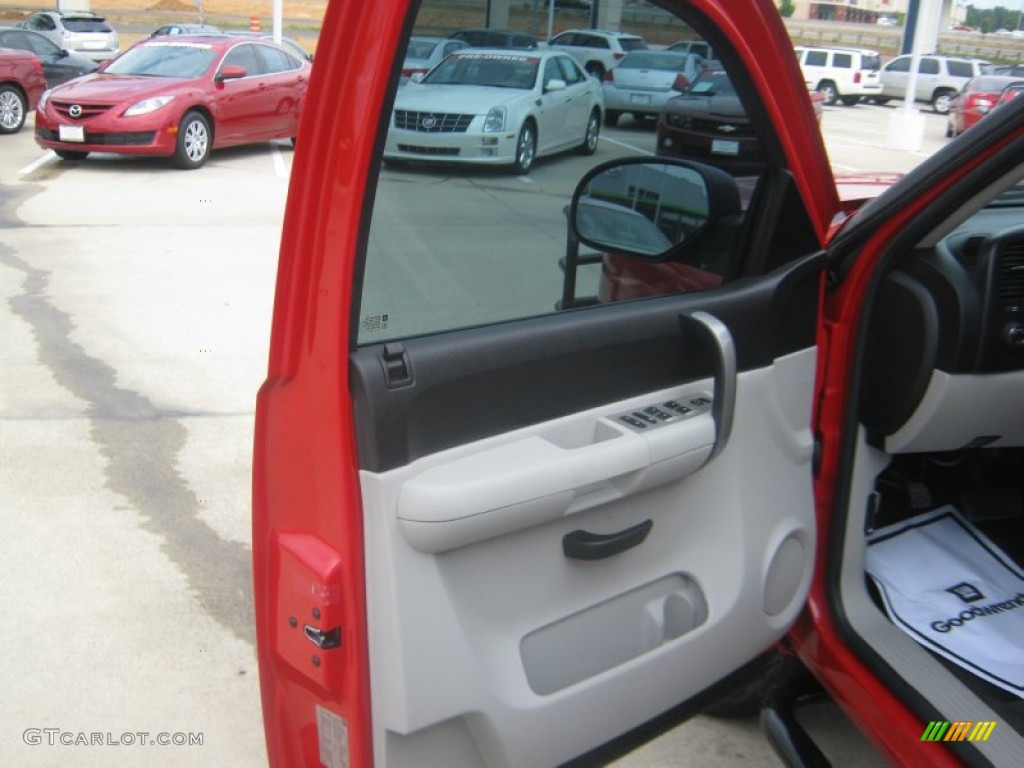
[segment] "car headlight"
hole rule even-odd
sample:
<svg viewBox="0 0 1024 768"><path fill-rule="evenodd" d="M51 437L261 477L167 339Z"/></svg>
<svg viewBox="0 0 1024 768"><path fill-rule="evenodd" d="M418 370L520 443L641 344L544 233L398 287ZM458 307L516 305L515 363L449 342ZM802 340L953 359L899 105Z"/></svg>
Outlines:
<svg viewBox="0 0 1024 768"><path fill-rule="evenodd" d="M37 110L41 110L45 109L51 94L51 91L48 89L43 92L38 101L37 106Z"/></svg>
<svg viewBox="0 0 1024 768"><path fill-rule="evenodd" d="M492 107L489 111L485 119L484 127L483 128L484 132L500 132L505 130L506 124L506 107Z"/></svg>
<svg viewBox="0 0 1024 768"><path fill-rule="evenodd" d="M151 98L138 102L130 107L124 112L124 116L128 117L148 114L157 110L165 106L173 100L173 96L161 96Z"/></svg>

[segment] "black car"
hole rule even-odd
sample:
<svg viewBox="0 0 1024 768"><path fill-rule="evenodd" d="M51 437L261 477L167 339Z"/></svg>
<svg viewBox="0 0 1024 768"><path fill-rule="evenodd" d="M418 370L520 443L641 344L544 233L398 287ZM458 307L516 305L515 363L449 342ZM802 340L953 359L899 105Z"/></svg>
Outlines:
<svg viewBox="0 0 1024 768"><path fill-rule="evenodd" d="M757 175L762 171L765 163L761 147L734 87L724 70L710 69L703 72L679 95L666 101L659 118L657 129L657 154L700 161L720 168L738 176Z"/></svg>
<svg viewBox="0 0 1024 768"><path fill-rule="evenodd" d="M42 63L47 86L51 88L79 76L95 71L98 65L94 61L61 48L41 34L25 29L10 27L0 27L0 47L26 51L34 54Z"/></svg>
<svg viewBox="0 0 1024 768"><path fill-rule="evenodd" d="M475 47L525 49L537 49L539 45L539 39L530 34L513 30L491 29L463 29L452 33L449 37L467 42L470 46Z"/></svg>

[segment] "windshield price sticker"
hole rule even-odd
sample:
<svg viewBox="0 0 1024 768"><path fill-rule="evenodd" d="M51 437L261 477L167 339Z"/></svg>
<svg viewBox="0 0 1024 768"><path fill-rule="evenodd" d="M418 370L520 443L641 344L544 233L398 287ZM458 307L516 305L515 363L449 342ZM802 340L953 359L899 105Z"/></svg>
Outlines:
<svg viewBox="0 0 1024 768"><path fill-rule="evenodd" d="M511 54L499 54L495 53L475 54L464 54L460 53L453 56L453 58L464 59L492 60L497 61L524 62L534 63L539 61L539 57Z"/></svg>

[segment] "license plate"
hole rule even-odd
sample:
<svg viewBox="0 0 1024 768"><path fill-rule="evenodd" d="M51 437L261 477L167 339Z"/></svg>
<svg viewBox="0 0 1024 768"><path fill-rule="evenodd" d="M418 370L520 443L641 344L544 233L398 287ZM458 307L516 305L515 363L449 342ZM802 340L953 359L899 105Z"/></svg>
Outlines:
<svg viewBox="0 0 1024 768"><path fill-rule="evenodd" d="M630 94L630 103L635 104L639 104L646 105L650 104L651 97L647 94Z"/></svg>
<svg viewBox="0 0 1024 768"><path fill-rule="evenodd" d="M713 140L711 150L713 154L739 155L739 142L726 140Z"/></svg>
<svg viewBox="0 0 1024 768"><path fill-rule="evenodd" d="M59 125L59 137L60 141L69 142L85 142L85 134L83 126Z"/></svg>

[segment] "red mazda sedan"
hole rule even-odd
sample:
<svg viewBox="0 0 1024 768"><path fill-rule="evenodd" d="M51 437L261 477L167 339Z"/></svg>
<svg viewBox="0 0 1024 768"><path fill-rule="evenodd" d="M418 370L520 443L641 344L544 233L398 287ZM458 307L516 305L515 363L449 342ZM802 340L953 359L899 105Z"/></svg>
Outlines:
<svg viewBox="0 0 1024 768"><path fill-rule="evenodd" d="M45 80L41 63L34 55L16 50L0 49L0 134L9 134L17 132L23 125L28 111L33 109L45 88Z"/></svg>
<svg viewBox="0 0 1024 768"><path fill-rule="evenodd" d="M193 169L204 165L212 149L282 138L295 138L311 65L268 41L252 41L226 37L196 36L143 41L98 72L45 92L37 111L35 137L39 146L52 149L64 160L82 160L92 151L171 157L178 168Z"/></svg>

